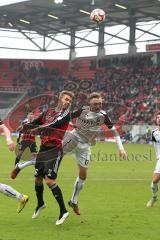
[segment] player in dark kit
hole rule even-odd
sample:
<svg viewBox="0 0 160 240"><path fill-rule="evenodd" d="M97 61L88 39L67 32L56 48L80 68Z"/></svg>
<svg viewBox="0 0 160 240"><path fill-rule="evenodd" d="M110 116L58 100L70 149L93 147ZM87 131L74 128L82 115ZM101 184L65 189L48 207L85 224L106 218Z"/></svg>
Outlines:
<svg viewBox="0 0 160 240"><path fill-rule="evenodd" d="M57 174L58 170L62 157L62 140L67 129L69 124L70 118L70 107L72 100L73 96L72 92L68 91L62 91L59 96L58 104L56 108L54 109L51 108L49 109L31 123L24 125L24 132L27 129L33 133L34 132L35 134L39 133L41 137L41 146L36 158L35 171L35 189L38 203L34 213L32 217L34 219L38 218L40 213L46 206L43 199L43 189L44 191L43 182L43 178L45 178L45 182L51 190L60 208L60 213L59 218L56 222L56 225L62 224L68 216L69 214L66 209L64 202L62 193L60 187L56 183Z"/></svg>
<svg viewBox="0 0 160 240"><path fill-rule="evenodd" d="M34 115L31 111L29 114L28 112L27 118L23 121L21 126L16 130L19 131L19 135L17 139L18 152L17 150L16 154L15 165L20 161L23 154L26 149L29 148L30 152L34 155L32 156L35 157L37 152L36 140L35 135L24 131L21 134L21 130L23 130L23 125L28 123L32 122L34 118ZM14 179L20 170L17 166L14 171L11 172L11 178Z"/></svg>

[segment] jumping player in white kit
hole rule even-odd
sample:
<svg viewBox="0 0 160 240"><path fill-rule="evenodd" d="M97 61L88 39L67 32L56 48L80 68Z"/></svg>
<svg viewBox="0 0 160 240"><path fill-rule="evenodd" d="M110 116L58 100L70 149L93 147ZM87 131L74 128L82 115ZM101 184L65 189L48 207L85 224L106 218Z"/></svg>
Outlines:
<svg viewBox="0 0 160 240"><path fill-rule="evenodd" d="M124 159L128 156L127 155L124 149L119 135L115 127L109 118L106 112L102 110L102 96L98 93L95 92L89 95L89 106L84 107L80 109L76 112L74 112L72 118L76 118L75 127L73 131L67 133L63 141L63 154L70 152L74 153L76 158L78 167L79 173L75 181L72 197L68 203L69 206L72 207L74 212L78 215L80 215L80 210L78 206L78 197L84 185L85 181L87 177L87 170L89 165L91 152L90 146L95 143L95 140L99 127L104 124L111 130L114 136L118 146L120 156Z"/></svg>
<svg viewBox="0 0 160 240"><path fill-rule="evenodd" d="M157 127L157 128L152 131L152 142L153 140L156 155L157 161L153 175L152 179L151 188L152 196L150 200L148 201L147 206L148 207L153 207L157 200L158 184L160 180L160 111L156 113L155 118L156 123Z"/></svg>

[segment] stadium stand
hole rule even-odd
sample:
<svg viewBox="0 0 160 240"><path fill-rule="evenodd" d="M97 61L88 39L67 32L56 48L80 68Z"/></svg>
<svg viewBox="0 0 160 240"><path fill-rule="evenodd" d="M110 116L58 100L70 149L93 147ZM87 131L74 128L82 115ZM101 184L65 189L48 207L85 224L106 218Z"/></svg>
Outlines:
<svg viewBox="0 0 160 240"><path fill-rule="evenodd" d="M160 66L154 63L153 54L149 54L138 54L134 56L123 55L117 56L109 56L102 59L97 62L95 58L82 58L76 59L70 66L68 61L52 60L53 61L43 60L0 60L0 65L1 71L0 82L1 90L12 89L12 91L27 91L28 97L33 97L39 94L58 92L66 88L69 90L73 90L77 95L76 107L86 103L86 95L92 91L99 91L103 96L105 104L105 108L111 113L111 117L117 121L118 117L123 123L137 124L141 124L145 123L150 124L154 124L153 114L160 101L159 97L160 89ZM27 99L24 93L25 98L22 100Z"/></svg>

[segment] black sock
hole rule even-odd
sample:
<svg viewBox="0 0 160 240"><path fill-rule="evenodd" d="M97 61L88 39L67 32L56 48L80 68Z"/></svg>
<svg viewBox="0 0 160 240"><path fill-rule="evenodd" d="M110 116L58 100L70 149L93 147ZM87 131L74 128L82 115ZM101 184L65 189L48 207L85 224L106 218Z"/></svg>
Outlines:
<svg viewBox="0 0 160 240"><path fill-rule="evenodd" d="M43 184L41 185L35 185L35 189L38 203L38 206L42 206L44 204L43 197L43 192L44 188Z"/></svg>
<svg viewBox="0 0 160 240"><path fill-rule="evenodd" d="M16 157L15 162L15 166L18 162L19 164L20 158L20 157Z"/></svg>
<svg viewBox="0 0 160 240"><path fill-rule="evenodd" d="M66 212L68 211L66 210L64 202L62 193L60 188L55 184L50 187L50 188L55 198L59 205L60 209L60 217Z"/></svg>

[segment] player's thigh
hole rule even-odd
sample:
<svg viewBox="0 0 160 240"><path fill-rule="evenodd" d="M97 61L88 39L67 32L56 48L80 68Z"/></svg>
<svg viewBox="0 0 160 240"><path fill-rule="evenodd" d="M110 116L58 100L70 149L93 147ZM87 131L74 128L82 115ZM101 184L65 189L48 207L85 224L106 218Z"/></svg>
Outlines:
<svg viewBox="0 0 160 240"><path fill-rule="evenodd" d="M77 145L78 144L78 140L76 136L74 136L71 132L67 132L69 133L65 134L65 136L62 142L63 155L64 155L73 151Z"/></svg>
<svg viewBox="0 0 160 240"><path fill-rule="evenodd" d="M24 140L22 140L20 144L20 150L23 152L28 146L28 142Z"/></svg>
<svg viewBox="0 0 160 240"><path fill-rule="evenodd" d="M41 148L40 152L37 154L35 168L35 177L41 176L43 177L47 176L47 177L52 179L56 179L58 170L61 160L62 155L60 151L58 152L56 148Z"/></svg>
<svg viewBox="0 0 160 240"><path fill-rule="evenodd" d="M44 173L46 177L51 179L55 179L57 178L58 170L59 169L62 158L62 152L60 151L55 152L55 150L54 150L52 155L52 159L50 156L48 159L45 163Z"/></svg>
<svg viewBox="0 0 160 240"><path fill-rule="evenodd" d="M35 142L32 142L29 147L31 152L31 153L35 153L36 155L37 151L37 147Z"/></svg>
<svg viewBox="0 0 160 240"><path fill-rule="evenodd" d="M38 162L40 161L37 162L36 160L35 167L35 175L34 173L35 178L42 177L44 177L44 162Z"/></svg>
<svg viewBox="0 0 160 240"><path fill-rule="evenodd" d="M48 161L48 151L51 150L42 145L41 147L40 145L40 149L36 157L35 170L35 177L41 176L44 177L44 173L45 165L46 161Z"/></svg>
<svg viewBox="0 0 160 240"><path fill-rule="evenodd" d="M90 162L90 158L91 154L90 145L86 143L79 143L76 148L75 150L75 154L78 165L79 165L85 168L88 168Z"/></svg>
<svg viewBox="0 0 160 240"><path fill-rule="evenodd" d="M160 178L160 159L159 159L156 164L152 179L154 183L155 181L155 183L158 182L159 182Z"/></svg>
<svg viewBox="0 0 160 240"><path fill-rule="evenodd" d="M82 166L78 164L79 174L79 178L83 180L85 180L87 177L87 172L88 168L86 167L82 167Z"/></svg>

